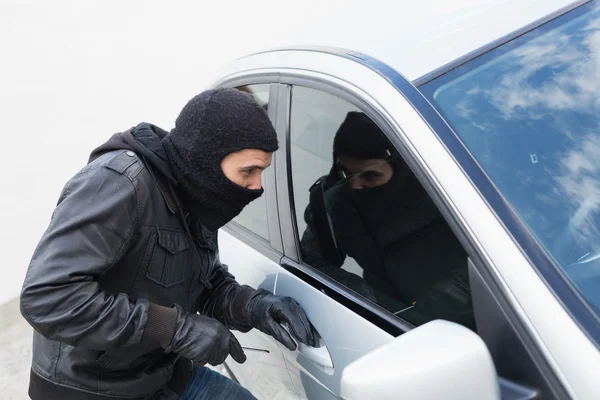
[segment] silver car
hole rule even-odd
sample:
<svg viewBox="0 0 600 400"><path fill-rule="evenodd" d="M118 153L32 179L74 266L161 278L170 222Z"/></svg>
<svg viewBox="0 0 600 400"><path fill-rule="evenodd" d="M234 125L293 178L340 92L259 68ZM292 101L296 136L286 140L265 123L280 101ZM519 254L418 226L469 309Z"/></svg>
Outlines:
<svg viewBox="0 0 600 400"><path fill-rule="evenodd" d="M262 399L600 399L600 8L596 2L551 0L521 2L506 0L475 14L445 19L444 36L396 40L393 33L352 49L304 47L276 49L238 59L225 68L213 87L236 87L250 92L266 108L279 135L280 147L264 177L265 194L219 233L221 259L241 283L294 297L303 306L319 337L319 347L300 346L293 353L258 331L237 335L249 359L243 366L228 360L226 365L231 376ZM344 249L338 268L321 268L313 262L313 248L303 248L308 227L307 208L317 208L312 193L324 177L333 177L334 188L356 179L356 168L347 176L332 153L337 132L350 113L361 113L377 126L391 150L408 169L432 203L465 254L463 268L467 278L465 308L475 324L464 324L428 308L419 319L410 312L422 304L399 288L410 288L419 273L394 243L382 245L376 225L369 231L374 237L352 242L360 221L336 221L332 204L321 204L327 239L336 250L349 235L352 246ZM366 261L351 255L372 240L378 250ZM443 251L439 264L421 274L433 281L446 269ZM419 249L426 257L447 244L441 239ZM397 251L393 266L374 258ZM380 284L375 286L372 269L381 265ZM387 216L380 225L395 220L393 207ZM329 199L327 189L320 193L323 203ZM386 226L387 234L394 235L395 226ZM404 215L400 229L412 218ZM391 287L384 297L379 287Z"/></svg>

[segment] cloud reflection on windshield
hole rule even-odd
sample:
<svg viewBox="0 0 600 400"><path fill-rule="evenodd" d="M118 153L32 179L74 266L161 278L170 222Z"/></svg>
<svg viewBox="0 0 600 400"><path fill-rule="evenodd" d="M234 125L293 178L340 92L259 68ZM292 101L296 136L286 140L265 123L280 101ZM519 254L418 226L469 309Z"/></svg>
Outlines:
<svg viewBox="0 0 600 400"><path fill-rule="evenodd" d="M589 301L600 309L599 287L600 257L600 4L589 3L577 11L561 17L471 61L424 85L423 90L470 151L505 198L528 226L541 245L545 247Z"/></svg>
<svg viewBox="0 0 600 400"><path fill-rule="evenodd" d="M474 154L486 169L495 168L504 174L513 173L520 187L535 191L518 191L519 199L511 199L509 194L517 192L515 188L507 189L509 199L521 206L516 208L534 230L546 230L547 236L572 241L571 247L576 246L578 252L587 252L599 247L600 237L596 219L600 210L600 123L600 33L600 20L586 18L583 24L577 20L561 29L554 30L534 39L498 58L491 63L474 72L459 85L461 98L454 102L454 114L463 120L460 125L470 124L472 132L467 135L466 141L478 140ZM540 168L531 165L525 169L515 169L511 164L510 155L498 154L501 149L497 143L511 141L517 146L526 145L530 151L531 164L540 164ZM558 208L569 215L564 221L547 213ZM522 138L533 132L537 133L533 139ZM544 243L551 250L557 243ZM540 237L546 236L542 232L535 232ZM533 196L528 200L522 200L527 195ZM534 141L547 140L545 144Z"/></svg>

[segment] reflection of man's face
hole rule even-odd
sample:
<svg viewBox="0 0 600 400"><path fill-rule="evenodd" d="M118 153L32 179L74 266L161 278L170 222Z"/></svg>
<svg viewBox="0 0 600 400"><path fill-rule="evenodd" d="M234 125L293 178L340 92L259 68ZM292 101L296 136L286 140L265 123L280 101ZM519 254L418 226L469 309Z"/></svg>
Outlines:
<svg viewBox="0 0 600 400"><path fill-rule="evenodd" d="M394 173L393 169L390 163L383 159L361 159L348 156L339 156L336 164L339 172L344 176L349 178L350 186L353 189L361 189L378 187L389 182Z"/></svg>

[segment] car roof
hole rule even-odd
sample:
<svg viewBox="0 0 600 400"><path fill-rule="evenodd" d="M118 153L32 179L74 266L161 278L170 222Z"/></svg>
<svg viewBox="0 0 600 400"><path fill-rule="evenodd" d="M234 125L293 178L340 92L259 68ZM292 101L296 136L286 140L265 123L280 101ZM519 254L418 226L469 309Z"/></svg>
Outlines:
<svg viewBox="0 0 600 400"><path fill-rule="evenodd" d="M423 76L472 52L551 15L561 14L564 10L586 2L569 0L422 0L398 1L368 0L369 7L355 7L351 5L337 10L339 20L335 21L336 9L324 10L325 15L292 38L296 41L300 40L302 45L313 44L320 46L343 48L359 52L378 59L394 68L412 81ZM289 40L290 35L281 35L285 40ZM289 43L278 43L282 46L289 47Z"/></svg>

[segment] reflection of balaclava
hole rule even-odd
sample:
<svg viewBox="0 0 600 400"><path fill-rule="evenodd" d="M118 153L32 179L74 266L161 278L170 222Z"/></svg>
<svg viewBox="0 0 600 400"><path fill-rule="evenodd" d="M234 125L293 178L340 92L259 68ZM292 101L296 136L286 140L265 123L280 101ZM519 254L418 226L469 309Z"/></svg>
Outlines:
<svg viewBox="0 0 600 400"><path fill-rule="evenodd" d="M346 180L340 180L341 184L333 186L327 195L328 212L336 233L336 239L345 252L356 259L361 266L382 263L387 250L400 238L418 231L440 216L437 209L410 169L385 137L383 133L365 114L358 112L350 112L337 131L334 141L334 158L345 155L361 159L388 159L394 170L394 174L388 183L372 188L352 189ZM358 229L362 229L368 234L360 236L356 234Z"/></svg>
<svg viewBox="0 0 600 400"><path fill-rule="evenodd" d="M331 209L334 225L346 220L351 219L350 215L354 212L358 213L362 223L370 232L371 237L380 245L386 234L390 222L398 224L394 216L398 215L397 208L411 196L402 189L406 184L406 178L410 171L391 144L387 140L380 128L368 117L363 112L349 112L336 133L333 146L333 155L335 160L340 156L348 156L360 159L387 159L394 169L394 174L388 183L373 188L351 189L348 181L342 180L340 185L330 193L337 205Z"/></svg>
<svg viewBox="0 0 600 400"><path fill-rule="evenodd" d="M229 180L224 174L220 165L225 156L244 149L257 149L270 153L278 150L278 145L276 133L265 111L259 106L251 95L235 89L220 89L206 91L195 97L186 104L176 121L175 127L162 141L172 169L183 192L186 205L205 226L212 230L216 230L239 214L244 207L262 194L263 189L253 190L242 187Z"/></svg>
<svg viewBox="0 0 600 400"><path fill-rule="evenodd" d="M362 159L386 159L390 157L394 151L393 147L388 143L383 133L380 129L371 119L361 112L349 112L337 131L335 135L333 146L333 158L335 162L340 154Z"/></svg>

